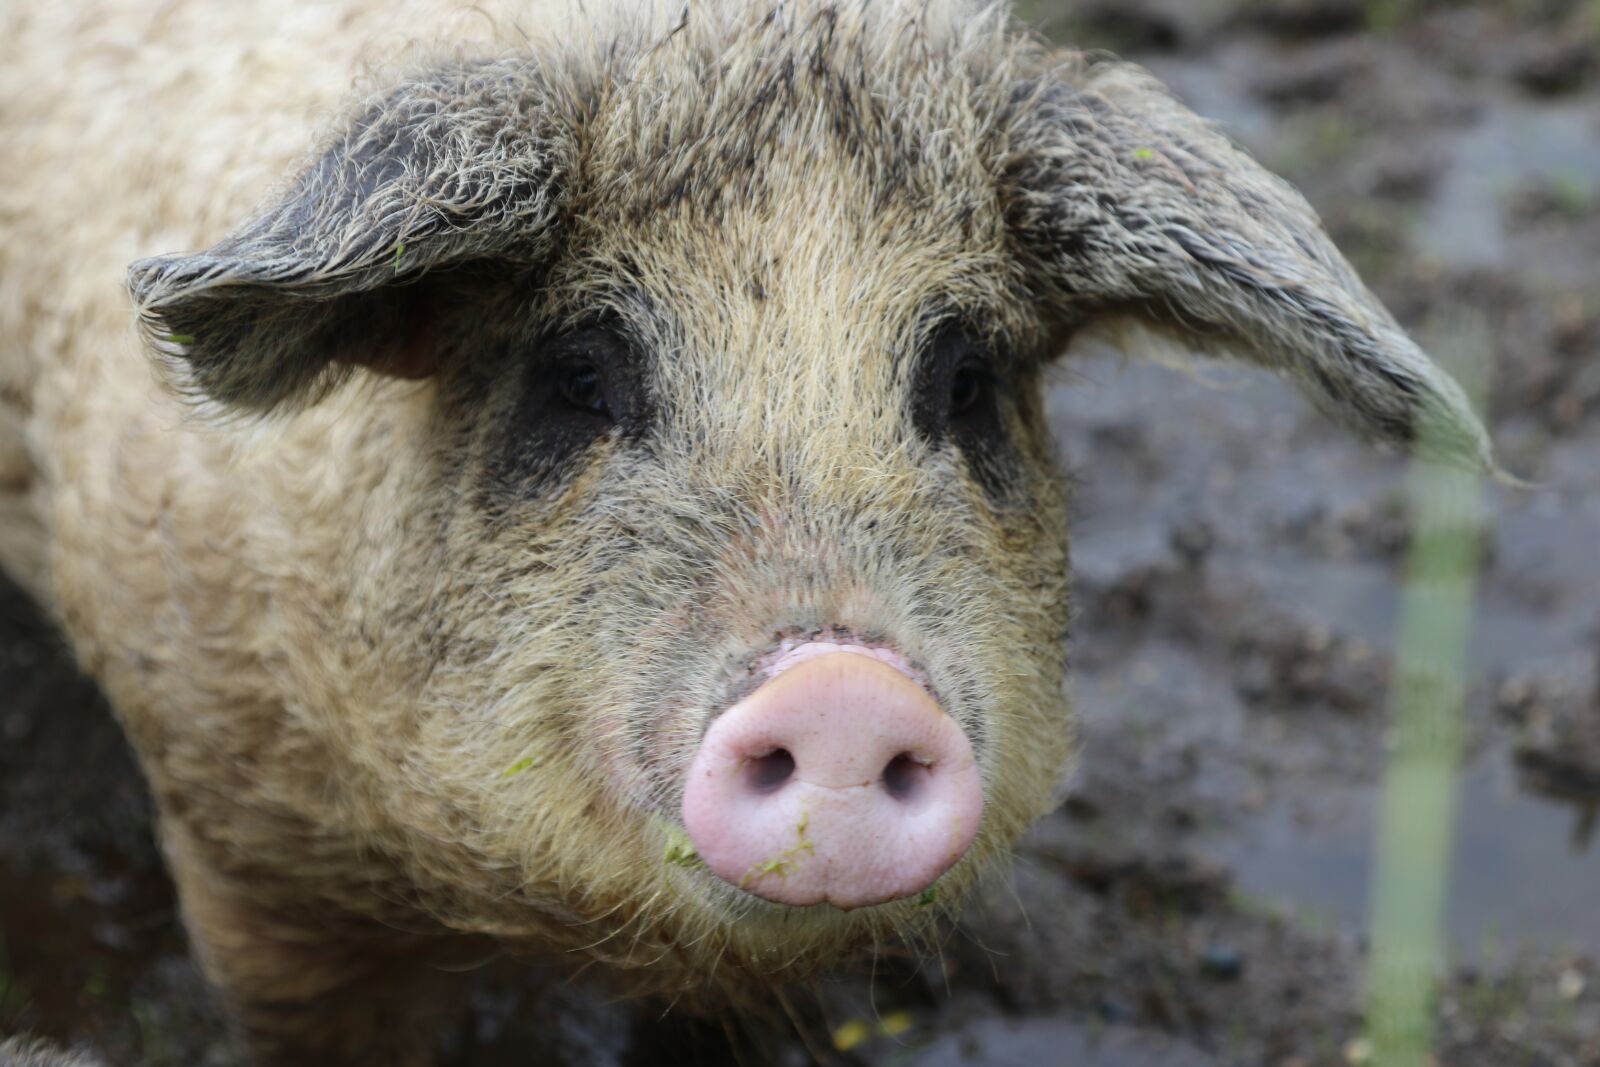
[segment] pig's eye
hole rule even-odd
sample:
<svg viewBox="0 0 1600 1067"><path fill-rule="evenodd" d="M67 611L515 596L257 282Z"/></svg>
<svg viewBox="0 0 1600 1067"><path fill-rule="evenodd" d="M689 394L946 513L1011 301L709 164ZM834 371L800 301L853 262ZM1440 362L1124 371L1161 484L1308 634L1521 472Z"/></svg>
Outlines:
<svg viewBox="0 0 1600 1067"><path fill-rule="evenodd" d="M613 417L609 407L600 370L592 364L582 363L561 368L558 372L557 389L563 401L575 410L608 418Z"/></svg>
<svg viewBox="0 0 1600 1067"><path fill-rule="evenodd" d="M920 358L913 412L917 427L932 440L950 440L959 445L979 444L981 439L999 432L997 394L999 387L993 354L988 347L971 339L965 330L952 326L938 332Z"/></svg>
<svg viewBox="0 0 1600 1067"><path fill-rule="evenodd" d="M1010 395L1003 369L1007 362L994 345L977 339L977 334L954 324L937 332L919 357L911 415L916 428L931 444L953 446L963 454L977 480L997 499L1005 495L1009 468L1014 464L1003 415Z"/></svg>
<svg viewBox="0 0 1600 1067"><path fill-rule="evenodd" d="M531 345L521 356L517 402L507 416L503 449L493 465L492 476L509 491L521 494L545 492L575 470L575 463L590 444L610 434L623 439L642 435L649 425L652 404L638 350L619 325L604 322L581 327Z"/></svg>
<svg viewBox="0 0 1600 1067"><path fill-rule="evenodd" d="M957 367L952 375L948 401L948 416L953 420L976 412L987 399L991 383L988 370L976 361L969 361Z"/></svg>

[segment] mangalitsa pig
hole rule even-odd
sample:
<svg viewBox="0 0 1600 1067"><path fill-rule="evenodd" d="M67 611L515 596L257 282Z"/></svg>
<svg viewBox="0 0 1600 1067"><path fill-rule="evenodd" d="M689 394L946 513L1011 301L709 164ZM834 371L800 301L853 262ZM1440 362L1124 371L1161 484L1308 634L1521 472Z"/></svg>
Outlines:
<svg viewBox="0 0 1600 1067"><path fill-rule="evenodd" d="M686 4L330 0L302 5L89 0L8 6L0 22L0 562L50 608L114 706L147 774L194 949L260 1063L427 1063L431 962L459 937L610 965L644 991L762 988L928 930L1046 809L1074 748L1063 679L1069 607L1065 493L1041 405L1041 379L1078 329L1131 321L1290 376L1321 406L1372 438L1414 445L1486 466L1489 448L1459 389L1407 339L1326 238L1308 204L1132 65L1050 48L992 4L931 0L691 0Z"/></svg>

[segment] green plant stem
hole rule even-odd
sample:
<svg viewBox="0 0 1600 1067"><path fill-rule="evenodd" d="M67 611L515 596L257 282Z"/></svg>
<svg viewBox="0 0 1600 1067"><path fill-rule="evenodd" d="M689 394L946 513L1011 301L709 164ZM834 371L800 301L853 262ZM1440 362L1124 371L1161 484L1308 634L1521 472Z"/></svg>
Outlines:
<svg viewBox="0 0 1600 1067"><path fill-rule="evenodd" d="M1463 750L1462 706L1465 694L1476 578L1480 561L1484 503L1477 473L1418 460L1411 471L1412 539L1402 597L1394 694L1394 734L1383 787L1372 912L1366 1020L1374 1067L1424 1067L1432 1063L1435 984L1444 959L1444 926L1448 902L1447 883L1453 846L1458 772ZM1465 326L1441 347L1485 356L1487 329L1480 323ZM1452 368L1474 394L1483 374L1463 363Z"/></svg>

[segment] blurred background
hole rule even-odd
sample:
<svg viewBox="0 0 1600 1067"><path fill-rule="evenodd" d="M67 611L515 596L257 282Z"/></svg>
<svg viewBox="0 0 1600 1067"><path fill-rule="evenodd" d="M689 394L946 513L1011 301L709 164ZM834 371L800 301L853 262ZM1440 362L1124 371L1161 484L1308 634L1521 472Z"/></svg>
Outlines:
<svg viewBox="0 0 1600 1067"><path fill-rule="evenodd" d="M1074 685L1084 725L1081 763L1061 809L1025 842L1014 876L979 901L933 962L893 959L793 996L771 1046L672 1016L642 1021L581 982L530 983L524 973L482 975L468 1022L443 1038L449 1064L657 1064L717 1061L927 1065L1068 1063L1080 1067L1407 1063L1362 1021L1387 995L1368 965L1402 935L1440 954L1420 1036L1437 1064L1465 1067L1600 1065L1600 313L1600 0L1087 0L1020 4L1020 16L1056 40L1135 58L1305 193L1374 290L1447 366L1481 378L1503 464L1542 488L1464 487L1485 505L1475 549L1455 561L1449 622L1461 631L1459 726L1432 755L1461 774L1414 804L1390 758L1406 574L1417 572L1416 509L1405 462L1355 444L1271 378L1205 365L1188 374L1091 349L1074 352L1049 399L1061 450L1076 479ZM0 583L0 1034L21 1028L98 1047L114 1064L230 1064L218 1021L187 955L136 769L95 688L74 673L57 637L13 586ZM1438 901L1429 905L1426 849L1389 849L1419 863L1424 917L1391 911L1385 940L1368 937L1383 812L1393 824L1414 812L1440 860Z"/></svg>

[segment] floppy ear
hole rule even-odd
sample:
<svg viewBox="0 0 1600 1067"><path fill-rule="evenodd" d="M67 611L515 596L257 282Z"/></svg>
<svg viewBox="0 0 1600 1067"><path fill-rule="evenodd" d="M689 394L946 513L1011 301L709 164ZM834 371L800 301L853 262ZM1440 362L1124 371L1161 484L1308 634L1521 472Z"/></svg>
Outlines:
<svg viewBox="0 0 1600 1067"><path fill-rule="evenodd" d="M209 251L144 259L131 266L128 281L148 343L165 356L181 387L194 389L235 410L262 412L317 400L355 364L411 378L425 375L437 368L410 282L441 267L484 260L529 267L548 257L574 149L571 132L552 120L547 96L529 62L501 62L454 66L405 84L370 104L300 176L280 201Z"/></svg>
<svg viewBox="0 0 1600 1067"><path fill-rule="evenodd" d="M1142 69L1119 62L1099 62L1037 89L1018 117L1007 174L1010 222L1048 297L1069 319L1130 310L1182 335L1184 341L1203 350L1225 350L1295 378L1317 405L1369 437L1493 470L1488 439L1459 386L1424 355L1364 285L1327 237L1306 200L1182 105Z"/></svg>

